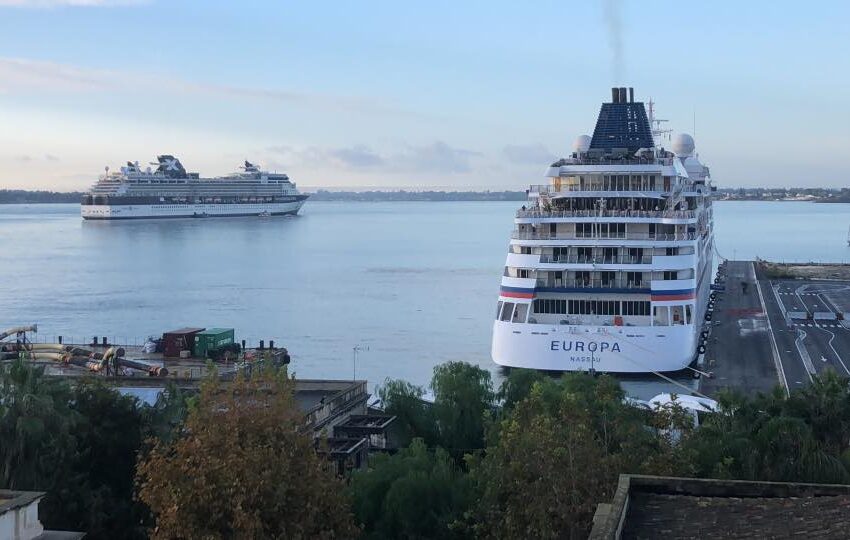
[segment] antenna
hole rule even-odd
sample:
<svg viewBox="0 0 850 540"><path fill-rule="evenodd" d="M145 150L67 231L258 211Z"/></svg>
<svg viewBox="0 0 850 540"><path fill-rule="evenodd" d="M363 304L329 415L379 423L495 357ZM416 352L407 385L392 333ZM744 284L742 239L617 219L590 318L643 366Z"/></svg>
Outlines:
<svg viewBox="0 0 850 540"><path fill-rule="evenodd" d="M650 96L649 104L649 113L648 113L652 136L654 140L661 139L665 139L670 140L672 131L672 129L662 127L662 123L667 122L669 120L655 118L655 111L654 107L655 103Z"/></svg>
<svg viewBox="0 0 850 540"><path fill-rule="evenodd" d="M696 137L696 110L694 105L693 112L693 129L692 134L695 139Z"/></svg>

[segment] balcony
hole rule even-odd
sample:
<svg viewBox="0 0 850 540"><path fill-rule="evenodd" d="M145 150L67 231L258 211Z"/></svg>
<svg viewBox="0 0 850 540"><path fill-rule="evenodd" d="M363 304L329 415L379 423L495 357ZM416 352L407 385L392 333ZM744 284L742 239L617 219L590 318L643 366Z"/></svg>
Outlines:
<svg viewBox="0 0 850 540"><path fill-rule="evenodd" d="M516 218L545 219L574 218L633 218L656 219L696 219L696 212L691 210L683 211L658 211L636 210L553 210L549 211L537 209L529 209L516 211Z"/></svg>
<svg viewBox="0 0 850 540"><path fill-rule="evenodd" d="M560 233L538 232L522 232L514 231L511 235L511 239L516 240L570 240L593 239L598 240L613 239L636 240L663 241L682 241L695 240L697 237L697 233L661 234L639 233L618 233L598 234L594 235L585 233L569 232Z"/></svg>
<svg viewBox="0 0 850 540"><path fill-rule="evenodd" d="M600 279L549 279L537 279L536 284L536 288L555 288L578 289L628 289L630 290L649 289L649 281L629 281L625 279L612 279L608 280Z"/></svg>
<svg viewBox="0 0 850 540"><path fill-rule="evenodd" d="M568 255L541 255L539 262L549 264L652 264L652 255L639 256L619 255L614 257L598 256L580 256L576 254Z"/></svg>

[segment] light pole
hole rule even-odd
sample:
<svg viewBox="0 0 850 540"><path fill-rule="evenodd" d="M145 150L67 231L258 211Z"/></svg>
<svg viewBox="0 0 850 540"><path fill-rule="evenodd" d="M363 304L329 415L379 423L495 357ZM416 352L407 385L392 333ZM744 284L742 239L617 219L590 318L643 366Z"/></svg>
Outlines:
<svg viewBox="0 0 850 540"><path fill-rule="evenodd" d="M352 350L353 350L353 380L356 380L356 364L358 353L361 351L369 351L369 347L367 346L355 345Z"/></svg>

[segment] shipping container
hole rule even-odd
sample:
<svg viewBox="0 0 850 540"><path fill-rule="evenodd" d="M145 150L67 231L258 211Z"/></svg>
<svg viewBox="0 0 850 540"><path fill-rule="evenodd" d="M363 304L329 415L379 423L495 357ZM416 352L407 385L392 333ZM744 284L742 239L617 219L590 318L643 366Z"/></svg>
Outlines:
<svg viewBox="0 0 850 540"><path fill-rule="evenodd" d="M235 333L233 328L210 328L194 334L194 340L193 353L195 357L203 358L208 356L210 352L220 349L225 346L233 344Z"/></svg>
<svg viewBox="0 0 850 540"><path fill-rule="evenodd" d="M181 328L181 329L165 332L163 335L164 357L179 358L181 350L187 350L191 351L194 343L194 335L204 330L204 328Z"/></svg>

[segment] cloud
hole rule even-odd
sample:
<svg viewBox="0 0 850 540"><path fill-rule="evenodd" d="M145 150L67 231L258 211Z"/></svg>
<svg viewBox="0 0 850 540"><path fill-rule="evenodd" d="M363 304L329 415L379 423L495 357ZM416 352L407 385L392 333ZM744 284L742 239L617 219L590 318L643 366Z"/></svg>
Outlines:
<svg viewBox="0 0 850 540"><path fill-rule="evenodd" d="M143 77L137 73L128 71L97 69L47 61L22 58L0 57L0 93L30 93L34 91L61 94L72 92L85 93L144 92L150 94L184 94L192 96L205 95L218 98L254 101L258 100L284 102L326 110L356 111L370 114L409 115L413 114L367 98L349 96L302 92L279 88L243 87L212 83L191 81L168 75L149 74Z"/></svg>
<svg viewBox="0 0 850 540"><path fill-rule="evenodd" d="M385 165L385 159L364 145L359 145L348 148L341 148L329 151L330 155L337 160L353 168L362 168L379 167Z"/></svg>
<svg viewBox="0 0 850 540"><path fill-rule="evenodd" d="M511 162L524 164L527 163L539 164L550 163L558 158L553 154L544 146L540 143L528 145L507 145L502 150L502 154Z"/></svg>
<svg viewBox="0 0 850 540"><path fill-rule="evenodd" d="M408 145L395 152L382 154L365 145L357 145L349 147L333 148L278 146L269 147L267 150L275 155L274 162L290 166L295 165L312 167L329 165L355 171L360 170L404 174L419 172L449 174L467 173L472 171L472 160L480 153L452 146L442 141L436 141L425 145Z"/></svg>
<svg viewBox="0 0 850 540"><path fill-rule="evenodd" d="M41 157L24 154L20 154L12 157L14 160L21 163L46 162L56 162L60 161L58 157L54 155L50 154L45 154Z"/></svg>

